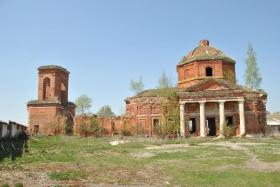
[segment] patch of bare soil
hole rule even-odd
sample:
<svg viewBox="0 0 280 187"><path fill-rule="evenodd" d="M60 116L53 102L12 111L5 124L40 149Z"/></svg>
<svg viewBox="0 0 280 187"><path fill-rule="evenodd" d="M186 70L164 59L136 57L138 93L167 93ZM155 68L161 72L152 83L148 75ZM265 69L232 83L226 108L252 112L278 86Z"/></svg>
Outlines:
<svg viewBox="0 0 280 187"><path fill-rule="evenodd" d="M61 181L51 180L49 177L50 172L55 171L68 171L74 169L78 169L77 165L73 165L69 164L70 165L62 164L41 164L43 165L31 166L27 166L24 168L19 170L19 169L0 170L0 184L7 182L8 183L12 186L17 182L21 182L24 186L37 187L49 187L58 185L61 186L88 186L88 185L85 180L67 180Z"/></svg>
<svg viewBox="0 0 280 187"><path fill-rule="evenodd" d="M271 172L280 171L280 162L277 162L269 163L261 161L254 157L253 157L248 161L247 162L245 167L251 169L258 171L267 172Z"/></svg>
<svg viewBox="0 0 280 187"><path fill-rule="evenodd" d="M144 166L138 170L133 170L125 168L120 167L116 168L115 167L110 168L98 169L93 166L87 168L87 173L91 173L88 180L94 182L96 186L122 186L118 184L122 184L125 186L167 186L164 184L168 183L167 178L162 170L157 166Z"/></svg>
<svg viewBox="0 0 280 187"><path fill-rule="evenodd" d="M24 186L37 187L52 187L57 185L62 186L88 186L105 187L110 186L114 187L129 186L142 186L146 187L153 186L166 186L168 183L167 179L162 171L159 166L144 166L138 170L134 169L130 169L121 167L115 168L117 167L108 168L108 166L103 168L97 168L93 165L64 164L43 164L41 165L26 167L20 170L16 169L6 170L0 171L0 184L7 182L12 186L17 182L21 182ZM70 180L64 180L60 181L52 180L49 177L50 172L55 171L63 171L76 170L79 169L87 173L88 175L86 179Z"/></svg>
<svg viewBox="0 0 280 187"><path fill-rule="evenodd" d="M41 186L53 186L56 184L48 178L48 174L45 172L33 172L27 171L29 172L12 170L10 171L0 171L0 184L6 182L10 184L10 185L14 185L14 183L19 182L23 183L24 186L40 187Z"/></svg>
<svg viewBox="0 0 280 187"><path fill-rule="evenodd" d="M212 143L204 143L201 145L215 145L227 147L231 149L236 150L242 151L251 158L248 160L243 168L251 169L256 171L269 172L280 171L280 162L269 163L259 160L255 154L249 150L247 146L263 146L266 144L264 143L241 143L223 142L216 142ZM231 165L223 165L225 166L220 166L216 168L219 170L223 170L236 167L237 166Z"/></svg>
<svg viewBox="0 0 280 187"><path fill-rule="evenodd" d="M138 158L148 158L156 156L157 154L164 153L182 152L186 151L187 150L183 148L186 148L190 146L187 144L164 144L166 145L158 146L152 146L144 148L148 151L137 152L135 153L131 153L132 156Z"/></svg>
<svg viewBox="0 0 280 187"><path fill-rule="evenodd" d="M156 156L156 153L150 152L137 152L135 153L131 153L132 156L140 159L143 158L148 158Z"/></svg>
<svg viewBox="0 0 280 187"><path fill-rule="evenodd" d="M163 150L174 149L178 149L185 148L189 147L189 144L163 144L165 145L157 146L152 146L145 148L148 150Z"/></svg>

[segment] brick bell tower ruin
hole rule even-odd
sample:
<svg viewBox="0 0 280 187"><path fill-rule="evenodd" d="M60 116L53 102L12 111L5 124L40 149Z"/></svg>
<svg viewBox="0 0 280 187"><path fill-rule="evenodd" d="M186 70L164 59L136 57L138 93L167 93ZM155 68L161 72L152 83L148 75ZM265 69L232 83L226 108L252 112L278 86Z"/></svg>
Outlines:
<svg viewBox="0 0 280 187"><path fill-rule="evenodd" d="M39 73L38 80L38 99L36 100L29 101L27 105L29 116L29 120L28 120L30 132L36 134L40 134L47 135L51 134L49 127L49 123L57 116L67 116L67 123L72 124L75 113L75 107L74 103L68 101L68 84L69 76L70 72L64 68L59 66L51 65L46 66L42 66L38 68Z"/></svg>

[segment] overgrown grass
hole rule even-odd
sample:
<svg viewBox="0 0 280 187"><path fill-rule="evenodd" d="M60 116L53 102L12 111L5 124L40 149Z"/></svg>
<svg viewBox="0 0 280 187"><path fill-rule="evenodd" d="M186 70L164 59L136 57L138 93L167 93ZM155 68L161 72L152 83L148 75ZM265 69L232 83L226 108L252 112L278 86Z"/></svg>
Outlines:
<svg viewBox="0 0 280 187"><path fill-rule="evenodd" d="M223 146L223 143L236 143L247 149L259 159L264 162L274 163L280 161L280 139L243 139L233 138L226 140L207 138L203 139L195 138L183 139L129 138L125 139L126 143L115 146L110 145L110 141L115 140L112 138L93 138L91 137L85 138L73 136L54 136L52 137L33 137L29 142L29 152L14 161L7 159L0 161L0 168L7 171L11 170L24 171L36 170L36 168L45 168L48 173L49 180L58 181L82 180L88 182L84 184L96 184L101 183L106 184L135 185L182 186L276 186L280 184L280 171L268 171L256 170L245 167L251 156L244 151ZM173 144L186 144L190 146L168 149L159 149L151 150L145 148L153 146L170 145ZM142 157L133 156L138 153L150 153L152 156ZM207 142L211 144L202 144Z"/></svg>
<svg viewBox="0 0 280 187"><path fill-rule="evenodd" d="M76 170L72 170L74 171L65 171L57 172L59 171L54 171L49 174L50 179L55 180L72 180L81 179L85 179L87 175L84 172Z"/></svg>

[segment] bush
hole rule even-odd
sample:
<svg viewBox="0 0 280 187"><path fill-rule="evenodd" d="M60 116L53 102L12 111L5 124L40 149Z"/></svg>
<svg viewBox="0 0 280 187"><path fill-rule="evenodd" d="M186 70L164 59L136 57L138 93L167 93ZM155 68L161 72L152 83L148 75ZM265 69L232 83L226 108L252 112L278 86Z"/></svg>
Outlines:
<svg viewBox="0 0 280 187"><path fill-rule="evenodd" d="M106 131L97 121L97 120L93 118L93 119L90 120L90 124L88 125L90 125L89 129L90 133L91 134L96 137L99 137L105 135Z"/></svg>
<svg viewBox="0 0 280 187"><path fill-rule="evenodd" d="M142 125L138 125L131 131L134 131L132 132L138 136L143 136L147 133L146 132Z"/></svg>
<svg viewBox="0 0 280 187"><path fill-rule="evenodd" d="M131 126L133 125L128 124L128 119L124 119L122 129L121 127L120 134L123 136L131 136L135 130L138 130L136 129L135 129Z"/></svg>
<svg viewBox="0 0 280 187"><path fill-rule="evenodd" d="M79 125L79 132L81 136L85 136L85 137L89 136L93 136L97 137L104 136L106 134L106 130L101 126L95 118L92 118L92 119L84 121Z"/></svg>
<svg viewBox="0 0 280 187"><path fill-rule="evenodd" d="M54 171L56 172L52 172L49 174L49 178L53 180L71 180L82 179L86 178L86 174L82 172L77 170L78 171L68 171L60 172Z"/></svg>
<svg viewBox="0 0 280 187"><path fill-rule="evenodd" d="M73 133L73 124L66 122L65 127L64 125L64 130L66 135L72 135Z"/></svg>
<svg viewBox="0 0 280 187"><path fill-rule="evenodd" d="M7 183L5 183L0 186L2 187L9 187L9 184Z"/></svg>
<svg viewBox="0 0 280 187"><path fill-rule="evenodd" d="M48 126L48 127L50 131L53 135L59 135L66 134L66 131L65 133L67 122L67 118L64 116L60 116L62 115L58 116L57 116L53 119L51 121Z"/></svg>
<svg viewBox="0 0 280 187"><path fill-rule="evenodd" d="M154 133L159 136L163 138L166 137L173 138L177 136L177 133L179 129L179 125L174 121L168 121L164 123L161 123L158 125L154 127Z"/></svg>
<svg viewBox="0 0 280 187"><path fill-rule="evenodd" d="M226 124L224 124L224 129L223 130L225 138L226 137L230 137L234 136L234 134L235 128L232 126L230 126Z"/></svg>
<svg viewBox="0 0 280 187"><path fill-rule="evenodd" d="M19 182L17 182L17 184L16 182L14 186L17 187L23 187L23 184Z"/></svg>
<svg viewBox="0 0 280 187"><path fill-rule="evenodd" d="M124 124L122 129L121 130L121 135L126 136L131 136L133 131L133 129L131 125L125 124Z"/></svg>

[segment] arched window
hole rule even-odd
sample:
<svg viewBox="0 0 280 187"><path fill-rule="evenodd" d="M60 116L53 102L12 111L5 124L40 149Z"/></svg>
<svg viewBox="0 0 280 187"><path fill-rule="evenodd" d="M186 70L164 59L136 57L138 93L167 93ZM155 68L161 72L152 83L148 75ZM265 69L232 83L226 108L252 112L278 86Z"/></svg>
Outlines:
<svg viewBox="0 0 280 187"><path fill-rule="evenodd" d="M63 102L67 102L67 92L66 85L63 83L61 83L61 101Z"/></svg>
<svg viewBox="0 0 280 187"><path fill-rule="evenodd" d="M43 82L43 100L47 100L50 99L50 79L47 77L46 77Z"/></svg>
<svg viewBox="0 0 280 187"><path fill-rule="evenodd" d="M208 77L212 77L213 75L213 68L211 67L207 67L206 70L206 76Z"/></svg>

